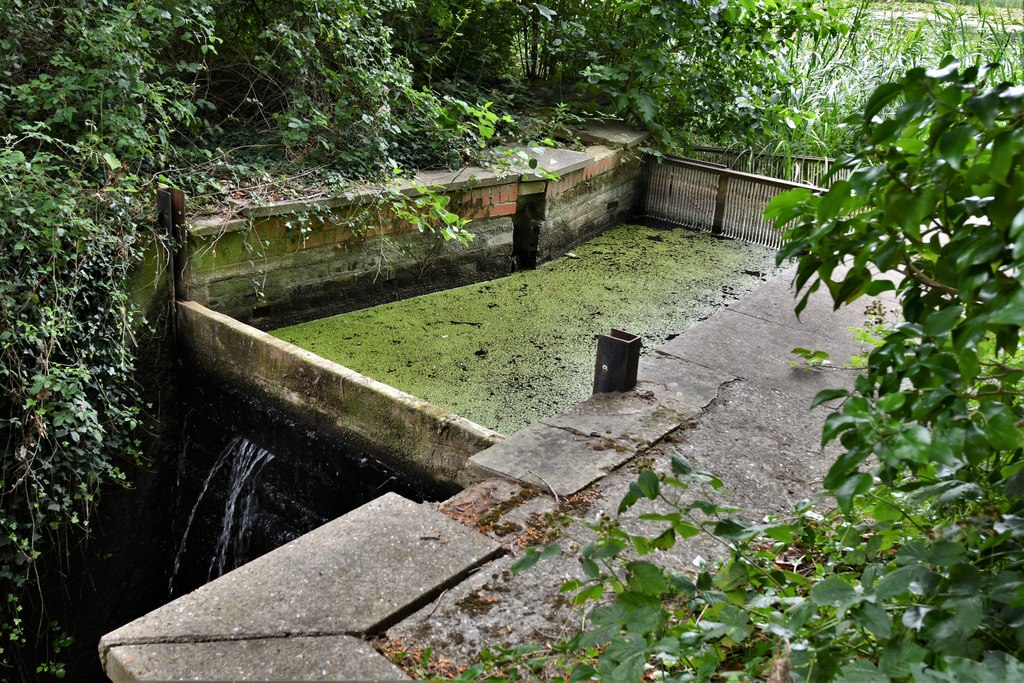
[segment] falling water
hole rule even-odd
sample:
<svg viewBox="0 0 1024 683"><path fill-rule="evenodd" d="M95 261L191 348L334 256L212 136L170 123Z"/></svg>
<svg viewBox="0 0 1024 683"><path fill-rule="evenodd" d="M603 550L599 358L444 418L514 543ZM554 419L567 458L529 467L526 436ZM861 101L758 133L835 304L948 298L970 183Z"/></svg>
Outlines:
<svg viewBox="0 0 1024 683"><path fill-rule="evenodd" d="M233 459L228 494L226 498L221 529L207 576L207 582L223 574L229 556L236 559L244 555L245 548L253 518L256 476L265 464L274 458L271 453L242 438L235 449L237 454ZM244 501L239 509L237 505L244 493ZM237 531L234 530L237 519Z"/></svg>
<svg viewBox="0 0 1024 683"><path fill-rule="evenodd" d="M175 582L186 550L189 536L198 511L216 474L227 464L231 464L228 486L216 547L207 575L207 581L224 573L228 556L238 559L244 546L253 516L254 483L262 467L274 457L270 452L256 445L245 437L235 436L220 453L204 479L197 499L190 512L174 561L167 592L173 596ZM235 515L239 500L245 494L239 515Z"/></svg>

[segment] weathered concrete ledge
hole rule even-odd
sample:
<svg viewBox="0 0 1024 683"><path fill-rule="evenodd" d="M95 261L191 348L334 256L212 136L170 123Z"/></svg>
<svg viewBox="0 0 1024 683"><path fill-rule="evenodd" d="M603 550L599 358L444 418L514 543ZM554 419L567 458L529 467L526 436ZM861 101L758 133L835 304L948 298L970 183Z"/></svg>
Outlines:
<svg viewBox="0 0 1024 683"><path fill-rule="evenodd" d="M98 650L105 671L113 681L216 680L395 680L405 676L360 638L378 633L435 598L475 568L501 554L501 545L429 507L389 493L102 637Z"/></svg>
<svg viewBox="0 0 1024 683"><path fill-rule="evenodd" d="M182 357L199 371L238 387L255 391L291 414L298 421L350 442L368 446L396 469L451 487L468 484L466 462L470 456L500 441L504 436L434 405L369 378L194 302L177 302Z"/></svg>

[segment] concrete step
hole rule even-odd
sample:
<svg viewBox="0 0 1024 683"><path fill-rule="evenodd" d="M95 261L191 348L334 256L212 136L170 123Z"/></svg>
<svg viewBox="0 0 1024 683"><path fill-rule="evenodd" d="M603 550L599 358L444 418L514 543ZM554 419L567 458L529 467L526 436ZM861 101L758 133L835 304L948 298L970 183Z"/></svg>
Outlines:
<svg viewBox="0 0 1024 683"><path fill-rule="evenodd" d="M329 665L334 671L369 672L382 665L372 662L381 655L353 638L378 633L429 602L475 568L501 554L501 545L429 507L389 493L104 636L99 644L101 660L109 676L118 671L124 681L174 679L188 657L188 668L207 679L234 679L236 675L214 675L236 658L247 658L270 679L301 679L299 673L274 667L286 665L291 645L285 646L282 639L335 638L316 641L305 670L316 672ZM365 678L367 673L340 678Z"/></svg>

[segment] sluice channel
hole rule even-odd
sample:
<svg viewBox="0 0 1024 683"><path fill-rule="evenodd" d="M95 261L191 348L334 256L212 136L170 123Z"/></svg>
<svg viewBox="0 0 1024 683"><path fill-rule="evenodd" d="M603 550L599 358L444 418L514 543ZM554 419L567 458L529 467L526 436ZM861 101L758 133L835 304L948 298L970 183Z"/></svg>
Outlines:
<svg viewBox="0 0 1024 683"><path fill-rule="evenodd" d="M506 435L543 418L557 415L586 398L592 389L595 337L615 326L640 335L646 348L654 348L721 309L775 272L773 252L762 247L685 230L621 225L538 269L277 330L274 335ZM173 560L167 597L175 598L389 491L416 500L441 500L457 488L423 480L381 463L393 461L367 444L341 441L300 423L237 388L187 375L180 451L175 478L175 505L171 535Z"/></svg>
<svg viewBox="0 0 1024 683"><path fill-rule="evenodd" d="M544 437L541 458L580 458L598 469L621 465L620 453L538 422L572 410L592 394L597 338L616 328L640 337L645 351L653 350L721 310L777 273L774 251L764 239L763 201L793 184L683 161L648 173L648 162L629 148L644 138L629 134L621 150L597 144L584 151L532 149L560 179L554 181L525 172L507 177L476 168L441 180L478 237L470 244L439 250L415 231L353 236L344 219L358 214L360 197L333 198L301 237L289 229L289 217L308 208L301 202L246 209L241 218L184 225L184 210L161 212L165 229L189 246L170 266L175 295L176 347L184 365L178 383L180 439L177 461L165 461L152 482L172 520L157 544L166 561L155 574L169 603L102 637L99 654L106 673L127 680L182 642L254 648L280 632L372 634L436 591L420 575L446 586L501 552L501 545L417 502L441 501L465 487L494 476L532 481L533 454L520 445L532 435ZM668 414L624 426L620 438L635 446L690 406L674 405ZM377 566L347 566L382 537L404 559ZM223 615L218 605L243 603L254 593L259 614ZM341 593L324 609L321 583L341 580ZM378 571L387 589L351 587ZM473 552L440 544L435 526ZM408 605L392 605L396 583L404 583ZM282 594L305 605L303 613L279 606ZM325 542L339 561L320 570ZM541 265L492 280L516 265ZM403 560L422 555L423 566L411 567ZM745 183L772 188L747 193ZM295 586L281 577L299 575ZM576 491L574 478L562 492Z"/></svg>
<svg viewBox="0 0 1024 683"><path fill-rule="evenodd" d="M774 252L767 248L687 230L620 225L535 270L517 272L510 276L272 331L273 335L507 435L543 418L553 416L588 398L593 380L595 337L617 327L641 336L645 348L652 349L704 319L752 289L775 272Z"/></svg>

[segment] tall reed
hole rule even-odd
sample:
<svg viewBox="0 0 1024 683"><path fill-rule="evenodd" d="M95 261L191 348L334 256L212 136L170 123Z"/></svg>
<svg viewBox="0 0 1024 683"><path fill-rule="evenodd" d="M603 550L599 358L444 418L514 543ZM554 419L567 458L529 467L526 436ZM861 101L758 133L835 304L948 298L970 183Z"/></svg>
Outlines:
<svg viewBox="0 0 1024 683"><path fill-rule="evenodd" d="M775 54L778 70L778 87L775 93L753 93L748 101L738 104L756 109L757 121L752 136L743 139L707 141L713 144L736 147L785 156L806 155L833 157L850 149L855 141L844 121L855 112L862 110L868 96L881 83L898 79L908 68L936 66L945 54L951 54L966 63L998 63L994 79L1024 83L1024 13L1007 11L987 4L911 3L885 3L862 0L853 4L830 3L825 8L837 21L838 30L812 35L798 35L783 43Z"/></svg>

